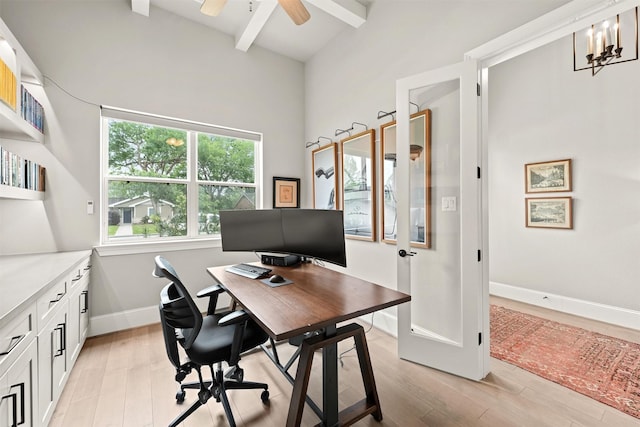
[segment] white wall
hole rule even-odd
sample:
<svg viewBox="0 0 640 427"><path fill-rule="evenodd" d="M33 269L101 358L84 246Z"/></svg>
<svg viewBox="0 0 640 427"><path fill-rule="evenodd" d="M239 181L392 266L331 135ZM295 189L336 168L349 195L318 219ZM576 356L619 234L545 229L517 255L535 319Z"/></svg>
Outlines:
<svg viewBox="0 0 640 427"><path fill-rule="evenodd" d="M346 129L355 121L376 129L377 149L379 153L379 126L389 121L389 117L377 121L378 110L389 111L395 110L395 85L396 79L463 60L464 53L561 5L565 1L396 1L392 2L376 1L370 6L366 23L357 30L347 30L332 41L306 64L306 141L315 141L318 136L333 137L337 128ZM448 247L440 236L435 249L416 249L417 255L412 262L424 277L431 275L431 286L423 291L438 298L430 299L437 302L422 310L423 320L441 335L456 338L460 325L438 324L438 318L442 319L443 300L455 298L455 277L434 277L436 273L425 267L431 262L441 262ZM349 240L347 244L349 272L355 275L396 289L396 245ZM439 195L433 194L433 222L436 227L444 227L444 213L440 212ZM311 176L311 153L307 151L307 173ZM388 309L382 314L395 317L395 309ZM309 186L304 193L311 200ZM445 172L434 170L431 176ZM441 140L432 143L442 144Z"/></svg>
<svg viewBox="0 0 640 427"><path fill-rule="evenodd" d="M107 105L260 132L264 134L264 203L270 208L272 197L271 176L304 177L304 64L254 46L246 53L236 50L233 38L153 7L149 18L133 13L129 1L54 1L3 1L2 18L45 76L47 118L47 138L44 146L19 144L25 155L40 158L47 169L47 190L45 202L0 201L2 254L87 249L99 243L99 215L86 215L86 200L96 201L96 212L100 209L99 138L99 104ZM161 282L151 278L152 254L94 258L92 285L92 315L97 316L156 305ZM204 267L232 261L217 248L165 254L196 290L210 283Z"/></svg>
<svg viewBox="0 0 640 427"><path fill-rule="evenodd" d="M378 130L377 111L395 109L395 79L462 60L463 53L566 2L562 0L500 1L377 1L369 9L367 22L358 30L347 29L304 65L254 47L246 54L233 49L233 39L153 8L150 19L131 13L128 2L77 2L61 1L2 1L2 17L43 72L74 95L87 101L265 132L265 205L271 200L270 176L301 176L303 204L311 207L311 150L304 151L301 145L359 121ZM586 72L546 75L533 71L553 58L566 60L571 51L564 47L554 53L505 64L492 70L491 125L491 206L505 206L503 218L514 227L502 229L492 221L491 238L492 280L524 288L528 287L637 310L638 298L631 292L630 277L639 277L633 254L637 254L638 206L633 190L638 181L637 152L629 135L637 135L637 86L620 78L637 72L637 62L629 73L612 67L592 79ZM47 80L45 92L57 115L48 118L50 131L46 145L25 149L50 166L46 202L0 201L2 253L82 249L98 244L98 217L84 214L87 199L99 200L98 110L96 106L74 99ZM528 230L524 229L523 163L564 157L574 157L576 230ZM148 277L153 254L94 258L93 313L102 316L155 306L161 284ZM349 273L395 288L395 246L378 243L348 241ZM169 257L195 289L209 283L204 266L236 261L216 249L170 253ZM580 109L600 98L629 122L622 133L596 125L597 110L581 116ZM569 254L563 262L539 259L535 272L530 266L532 255L548 252L548 235ZM509 114L502 122L496 122L499 110ZM608 157L619 147L628 155ZM562 92L568 104L555 107ZM617 116L607 113L605 122L613 122ZM612 100L620 99L620 111ZM597 234L587 238L588 229ZM595 266L590 273L583 266ZM504 258L509 250L515 257Z"/></svg>
<svg viewBox="0 0 640 427"><path fill-rule="evenodd" d="M527 290L531 302L563 309L559 296L640 312L638 292L640 241L640 199L637 192L640 179L640 82L640 60L607 67L594 77L587 71L573 72L571 36L494 67L489 71L490 103L489 129L491 281L503 288L524 295L522 289ZM524 194L524 163L572 158L573 191L569 193ZM572 196L574 205L574 230L525 228L525 197L542 197L546 196Z"/></svg>

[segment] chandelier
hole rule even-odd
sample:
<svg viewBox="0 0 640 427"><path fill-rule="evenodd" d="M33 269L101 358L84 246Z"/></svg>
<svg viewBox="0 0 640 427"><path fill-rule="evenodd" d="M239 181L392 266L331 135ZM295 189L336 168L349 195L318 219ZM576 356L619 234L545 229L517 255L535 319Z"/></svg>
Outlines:
<svg viewBox="0 0 640 427"><path fill-rule="evenodd" d="M591 70L593 77L606 66L637 60L638 60L638 6L622 17L625 19L621 24L620 14L611 20L606 20L599 24L592 25L586 32L585 43L577 42L576 32L573 33L573 53L574 71L587 70ZM635 43L635 57L623 57L623 45L628 42ZM621 32L623 24L625 27L625 33ZM628 35L633 31L633 40ZM584 49L584 56L580 53L576 53ZM623 35L627 35L628 37L623 40ZM577 59L582 57L587 60ZM631 30L627 27L631 25Z"/></svg>

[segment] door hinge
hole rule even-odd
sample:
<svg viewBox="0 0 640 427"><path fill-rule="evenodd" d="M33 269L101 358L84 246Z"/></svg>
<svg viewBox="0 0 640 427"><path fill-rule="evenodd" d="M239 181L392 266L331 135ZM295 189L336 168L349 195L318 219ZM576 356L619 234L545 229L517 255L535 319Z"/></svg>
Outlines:
<svg viewBox="0 0 640 427"><path fill-rule="evenodd" d="M478 258L478 262L482 261L481 260L481 250L478 250L477 253Z"/></svg>
<svg viewBox="0 0 640 427"><path fill-rule="evenodd" d="M477 178L480 179L481 177L481 168L479 167L477 167Z"/></svg>
<svg viewBox="0 0 640 427"><path fill-rule="evenodd" d="M477 85L477 96L481 96L481 86L478 82Z"/></svg>
<svg viewBox="0 0 640 427"><path fill-rule="evenodd" d="M478 345L481 345L482 343L482 333L479 333L478 336Z"/></svg>

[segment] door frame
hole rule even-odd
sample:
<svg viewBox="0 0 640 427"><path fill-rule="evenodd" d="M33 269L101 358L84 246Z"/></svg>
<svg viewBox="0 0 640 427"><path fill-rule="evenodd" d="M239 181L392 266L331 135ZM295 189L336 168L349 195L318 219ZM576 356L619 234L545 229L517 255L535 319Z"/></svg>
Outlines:
<svg viewBox="0 0 640 427"><path fill-rule="evenodd" d="M558 8L465 53L463 58L476 60L478 64L480 92L481 94L479 110L480 115L479 138L481 154L481 170L486 172L488 164L489 142L489 72L491 67L524 54L577 32L597 22L605 20L617 14L640 6L640 0L621 0L614 4L609 0L573 0ZM489 285L489 212L489 187L487 179L481 179L481 198L482 214L481 235L482 253L486 268L483 268L483 284ZM489 292L482 304L485 309L486 341L490 341L489 320Z"/></svg>

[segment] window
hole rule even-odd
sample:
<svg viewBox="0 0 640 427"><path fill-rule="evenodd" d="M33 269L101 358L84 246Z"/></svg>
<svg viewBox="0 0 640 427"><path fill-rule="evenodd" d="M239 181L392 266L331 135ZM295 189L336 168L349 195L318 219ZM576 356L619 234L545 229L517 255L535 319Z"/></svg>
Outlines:
<svg viewBox="0 0 640 427"><path fill-rule="evenodd" d="M219 237L219 209L255 209L261 207L259 169L262 134L106 107L102 107L103 191L103 243L144 241L143 239L162 240Z"/></svg>

